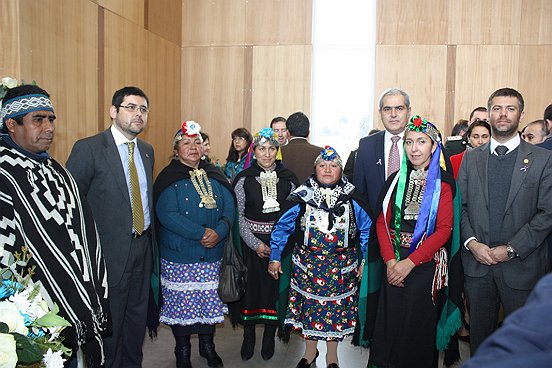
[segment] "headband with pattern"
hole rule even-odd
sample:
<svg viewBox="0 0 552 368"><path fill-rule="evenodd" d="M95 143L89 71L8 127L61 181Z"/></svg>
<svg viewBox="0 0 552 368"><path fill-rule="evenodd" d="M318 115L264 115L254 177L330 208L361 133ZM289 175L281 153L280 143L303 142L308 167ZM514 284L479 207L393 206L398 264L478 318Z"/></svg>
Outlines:
<svg viewBox="0 0 552 368"><path fill-rule="evenodd" d="M22 95L3 102L0 112L0 120L2 124L10 118L14 118L35 111L49 111L54 112L53 106L50 99L46 96L42 94L31 94L29 95Z"/></svg>
<svg viewBox="0 0 552 368"><path fill-rule="evenodd" d="M407 130L425 133L435 142L439 142L441 141L439 132L437 128L430 122L423 118L419 115L413 115L409 121L406 127Z"/></svg>

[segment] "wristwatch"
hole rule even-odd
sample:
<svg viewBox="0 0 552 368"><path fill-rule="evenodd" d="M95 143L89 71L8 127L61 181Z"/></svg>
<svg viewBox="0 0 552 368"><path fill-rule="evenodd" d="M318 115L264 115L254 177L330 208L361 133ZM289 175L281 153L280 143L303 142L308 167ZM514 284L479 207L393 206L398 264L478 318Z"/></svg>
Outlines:
<svg viewBox="0 0 552 368"><path fill-rule="evenodd" d="M511 245L507 245L506 249L507 253L507 256L509 260L510 260L516 257L517 254L516 253Z"/></svg>

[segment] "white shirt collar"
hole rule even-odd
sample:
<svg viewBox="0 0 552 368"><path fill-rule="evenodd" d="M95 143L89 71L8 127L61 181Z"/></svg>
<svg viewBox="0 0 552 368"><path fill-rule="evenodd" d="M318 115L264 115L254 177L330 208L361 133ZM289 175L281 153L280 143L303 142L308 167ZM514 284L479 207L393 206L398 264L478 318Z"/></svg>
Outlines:
<svg viewBox="0 0 552 368"><path fill-rule="evenodd" d="M110 129L115 141L116 145L119 146L128 142L132 142L137 143L137 139L135 136L133 140L128 140L113 124Z"/></svg>
<svg viewBox="0 0 552 368"><path fill-rule="evenodd" d="M508 154L517 148L520 144L521 140L519 134L515 134L515 136L511 138L511 139L504 143L500 143L493 138L491 136L490 144L490 146L489 144L491 154L495 153L495 150L497 146L501 145L506 146L509 150L505 153Z"/></svg>
<svg viewBox="0 0 552 368"><path fill-rule="evenodd" d="M405 130L398 134L393 134L386 130L385 129L385 133L384 140L387 141L391 141L391 138L394 136L398 136L402 138L400 139L404 139L404 136Z"/></svg>

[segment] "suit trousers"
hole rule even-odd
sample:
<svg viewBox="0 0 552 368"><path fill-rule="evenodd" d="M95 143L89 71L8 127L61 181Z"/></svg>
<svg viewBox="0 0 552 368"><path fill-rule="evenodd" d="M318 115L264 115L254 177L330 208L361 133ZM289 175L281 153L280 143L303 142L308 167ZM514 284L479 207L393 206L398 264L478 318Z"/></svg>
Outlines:
<svg viewBox="0 0 552 368"><path fill-rule="evenodd" d="M112 335L104 340L107 368L134 367L141 367L143 354L142 348L146 327L150 280L152 268L152 235L149 230L142 237L131 240L131 250L124 266L124 273L118 285L109 285L109 297L112 322Z"/></svg>
<svg viewBox="0 0 552 368"><path fill-rule="evenodd" d="M501 303L506 316L523 306L529 295L532 290L524 290L514 289L508 286L504 281L503 272L507 272L507 263L490 266L487 274L481 277L472 277L465 275L464 291L468 301L468 305L470 313L470 350L472 357L482 342L496 330L498 323L499 308Z"/></svg>

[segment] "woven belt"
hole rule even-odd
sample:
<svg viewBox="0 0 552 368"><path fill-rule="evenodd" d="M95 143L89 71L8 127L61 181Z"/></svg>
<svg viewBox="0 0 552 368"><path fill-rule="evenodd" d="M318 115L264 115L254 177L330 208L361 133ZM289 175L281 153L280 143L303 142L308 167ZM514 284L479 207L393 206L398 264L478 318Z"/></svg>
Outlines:
<svg viewBox="0 0 552 368"><path fill-rule="evenodd" d="M248 219L246 219L249 225L250 230L254 233L267 235L271 234L274 224L274 222L259 222Z"/></svg>
<svg viewBox="0 0 552 368"><path fill-rule="evenodd" d="M404 232L400 232L400 246L403 248L408 248L409 250L412 240L413 233ZM394 244L396 237L396 235L395 230L391 229L390 232L392 243Z"/></svg>

